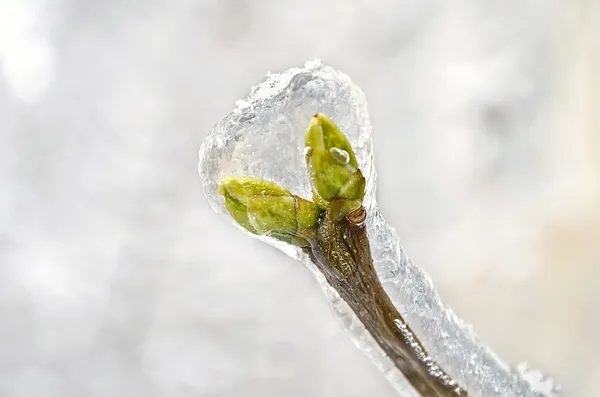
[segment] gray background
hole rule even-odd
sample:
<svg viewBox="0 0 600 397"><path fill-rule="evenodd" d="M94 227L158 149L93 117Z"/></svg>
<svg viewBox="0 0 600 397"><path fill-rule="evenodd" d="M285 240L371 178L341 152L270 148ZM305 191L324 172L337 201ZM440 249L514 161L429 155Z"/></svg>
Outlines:
<svg viewBox="0 0 600 397"><path fill-rule="evenodd" d="M206 132L268 71L280 71L318 57L348 73L366 92L372 114L380 204L387 220L395 226L409 255L431 274L443 297L509 363L525 360L560 380L568 396L592 396L600 391L599 243L600 119L591 106L598 98L600 8L595 1L364 0L360 1L217 0L177 1L2 0L0 12L0 397L62 396L393 396L392 388L338 326L319 287L306 269L272 248L244 236L210 211L197 176L197 151Z"/></svg>

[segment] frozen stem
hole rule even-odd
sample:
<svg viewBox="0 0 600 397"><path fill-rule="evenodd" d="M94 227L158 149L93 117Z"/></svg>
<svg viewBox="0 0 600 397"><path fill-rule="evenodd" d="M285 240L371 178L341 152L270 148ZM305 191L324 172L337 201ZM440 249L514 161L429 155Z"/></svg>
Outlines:
<svg viewBox="0 0 600 397"><path fill-rule="evenodd" d="M425 397L467 396L466 392L431 360L419 340L406 323L386 293L378 277L374 266L368 237L364 222L368 214L361 203L365 193L365 180L358 166L353 150L348 140L331 120L321 114L316 114L312 119L305 138L305 155L314 202L293 195L287 190L271 182L247 176L227 177L221 181L219 191L224 198L227 210L238 223L251 233L267 235L302 248L322 273L329 284L349 306L376 342L416 390Z"/></svg>
<svg viewBox="0 0 600 397"><path fill-rule="evenodd" d="M559 397L556 384L535 371L519 366L515 368L507 364L482 342L474 330L444 304L428 275L408 259L393 228L380 213L376 198L376 173L371 134L372 129L365 95L348 75L319 61L312 61L299 68L291 68L281 73L271 73L213 127L200 148L199 170L207 200L217 213L226 213L239 226L258 239L281 250L306 266L313 273L324 292L335 316L358 347L368 355L402 396L468 395L474 397ZM512 325L518 334L518 325Z"/></svg>
<svg viewBox="0 0 600 397"><path fill-rule="evenodd" d="M319 221L316 245L305 250L326 278L328 283L338 292L340 296L350 307L377 343L416 390L423 396L431 397L454 396L467 396L466 392L458 386L456 382L448 377L429 357L421 344L397 310L384 290L376 274L371 255L369 241L363 221L367 217L365 211L362 207L338 223L325 216Z"/></svg>

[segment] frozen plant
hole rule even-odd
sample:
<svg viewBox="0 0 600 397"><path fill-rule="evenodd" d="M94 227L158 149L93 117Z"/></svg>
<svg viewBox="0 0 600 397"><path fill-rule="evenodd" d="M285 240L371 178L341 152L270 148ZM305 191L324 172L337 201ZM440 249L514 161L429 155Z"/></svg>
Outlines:
<svg viewBox="0 0 600 397"><path fill-rule="evenodd" d="M371 144L371 128L364 94L346 75L319 62L313 62L277 75L268 75L267 80L254 88L247 101L239 101L236 109L217 124L206 138L200 150L200 173L208 200L215 210L234 219L234 224L249 234L279 248L311 269L326 293L335 313L359 347L369 355L403 396L460 396L547 397L556 396L552 382L513 370L482 344L472 330L443 305L428 276L407 259L393 230L380 215L375 198L376 177Z"/></svg>
<svg viewBox="0 0 600 397"><path fill-rule="evenodd" d="M252 233L268 236L301 247L324 275L327 281L350 307L381 348L416 390L425 396L467 395L464 391L432 362L385 292L376 274L371 255L369 242L364 223L367 214L362 202L365 192L365 179L357 165L355 154L347 139L327 117L317 113L312 119L305 138L305 151L308 174L314 202L306 200L271 182L247 176L233 176L223 179L219 186L219 192L224 196L226 209L238 223Z"/></svg>

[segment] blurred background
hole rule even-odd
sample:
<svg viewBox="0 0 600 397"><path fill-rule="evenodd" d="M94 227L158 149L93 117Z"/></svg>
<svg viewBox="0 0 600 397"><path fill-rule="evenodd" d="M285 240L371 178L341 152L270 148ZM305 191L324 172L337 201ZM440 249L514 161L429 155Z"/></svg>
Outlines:
<svg viewBox="0 0 600 397"><path fill-rule="evenodd" d="M435 0L252 0L112 0L0 0L0 397L135 396L394 396L391 386L337 324L320 289L309 272L284 254L242 235L208 208L197 174L197 151L208 130L269 71L281 71L317 57L349 74L367 95L373 120L380 204L387 220L396 227L407 254L430 273L446 302L510 364L526 361L561 382L565 396L591 396L600 393L600 295L600 115L592 106L600 102L600 2L596 0L443 1Z"/></svg>

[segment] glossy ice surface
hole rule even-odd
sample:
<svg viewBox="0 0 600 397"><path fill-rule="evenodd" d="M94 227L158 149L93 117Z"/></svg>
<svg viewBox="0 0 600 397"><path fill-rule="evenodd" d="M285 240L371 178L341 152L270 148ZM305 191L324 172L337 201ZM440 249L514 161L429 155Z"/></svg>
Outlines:
<svg viewBox="0 0 600 397"><path fill-rule="evenodd" d="M232 175L248 175L272 181L305 198L311 198L304 160L304 133L312 116L319 111L328 115L348 137L355 151L359 166L367 180L367 193L363 203L368 212L367 225L374 261L378 274L386 290L408 323L423 343L431 358L462 386L475 396L504 397L555 396L551 381L530 376L519 376L519 372L509 367L481 342L471 328L460 320L441 301L429 277L409 260L402 250L393 228L388 225L379 210L376 199L376 173L371 138L371 125L365 96L358 86L345 74L318 61L311 61L301 68L290 69L280 74L269 74L263 82L255 86L247 99L238 101L237 106L231 113L221 119L205 139L200 150L199 169L206 195L213 209L227 216L221 196L217 193L217 184L222 178ZM405 380L382 354L345 304L312 266L308 257L295 247L264 237L258 237L302 262L314 271L329 299L334 311L359 347L364 350L385 373L402 395L408 396L414 393Z"/></svg>

